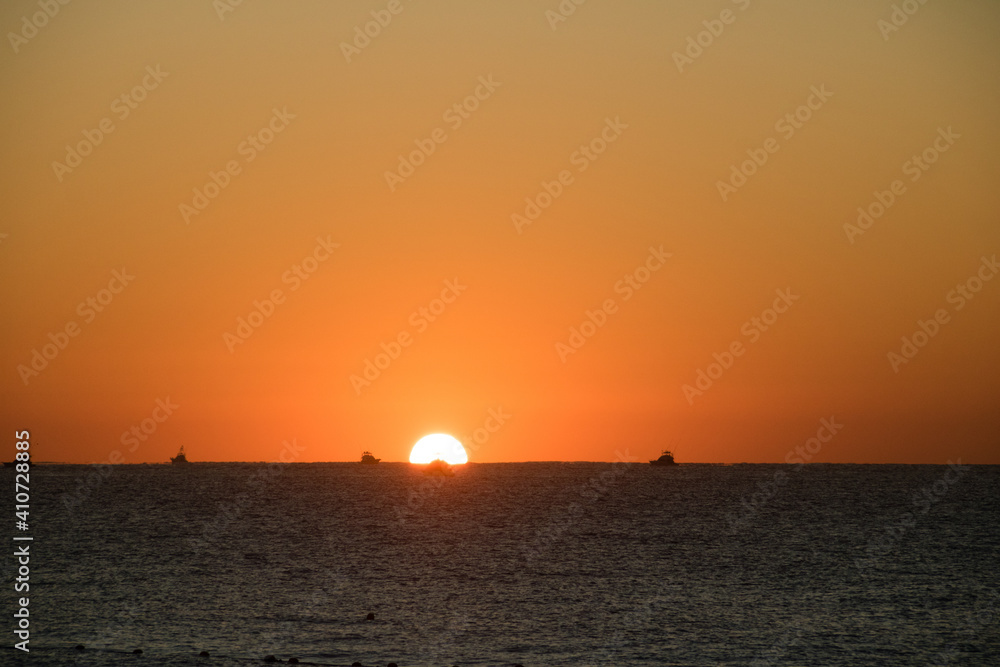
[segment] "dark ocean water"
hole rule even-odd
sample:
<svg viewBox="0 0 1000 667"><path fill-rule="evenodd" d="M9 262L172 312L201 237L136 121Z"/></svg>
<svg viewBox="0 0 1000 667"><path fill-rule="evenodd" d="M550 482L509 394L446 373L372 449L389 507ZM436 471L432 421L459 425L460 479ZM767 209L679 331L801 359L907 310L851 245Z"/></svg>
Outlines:
<svg viewBox="0 0 1000 667"><path fill-rule="evenodd" d="M13 650L14 559L6 556L2 664L59 665L260 665L266 655L324 665L586 665L1000 665L1000 467L808 465L687 465L665 469L645 465L569 463L469 464L451 478L428 478L404 463L370 466L355 464L194 464L190 466L36 466L31 472L30 655ZM13 498L13 470L2 471L5 497Z"/></svg>

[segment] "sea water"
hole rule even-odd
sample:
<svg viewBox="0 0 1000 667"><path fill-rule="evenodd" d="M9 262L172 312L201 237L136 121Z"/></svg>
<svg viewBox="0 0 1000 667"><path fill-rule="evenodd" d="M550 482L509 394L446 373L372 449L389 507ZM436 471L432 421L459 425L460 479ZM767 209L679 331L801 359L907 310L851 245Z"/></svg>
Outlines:
<svg viewBox="0 0 1000 667"><path fill-rule="evenodd" d="M297 657L301 664L362 665L827 665L1000 664L1000 467L950 465L679 465L572 463L467 464L450 477L428 477L409 464L194 464L186 466L154 465L89 466L41 465L32 468L30 530L9 535L30 535L30 593L14 593L17 564L11 555L3 560L6 595L0 663L34 665L246 665ZM30 598L30 654L15 650L15 599ZM1 479L13 498L13 471L5 468Z"/></svg>

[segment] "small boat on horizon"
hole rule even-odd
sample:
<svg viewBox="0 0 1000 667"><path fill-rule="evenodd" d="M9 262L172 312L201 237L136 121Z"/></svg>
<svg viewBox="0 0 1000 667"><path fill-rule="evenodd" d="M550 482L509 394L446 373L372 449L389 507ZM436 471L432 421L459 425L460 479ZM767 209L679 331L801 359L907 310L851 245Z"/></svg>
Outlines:
<svg viewBox="0 0 1000 667"><path fill-rule="evenodd" d="M375 457L368 451L364 451L360 462L363 464L375 464L379 463L381 459Z"/></svg>
<svg viewBox="0 0 1000 667"><path fill-rule="evenodd" d="M663 450L662 454L658 459L654 460L650 460L650 464L658 466L671 466L678 465L675 461L673 456L671 452L667 450Z"/></svg>
<svg viewBox="0 0 1000 667"><path fill-rule="evenodd" d="M190 463L186 458L184 451L184 447L182 444L178 453L175 457L171 457L170 460L172 464L186 464Z"/></svg>
<svg viewBox="0 0 1000 667"><path fill-rule="evenodd" d="M452 468L448 463L441 459L434 459L424 467L423 474L430 475L453 476L454 472Z"/></svg>

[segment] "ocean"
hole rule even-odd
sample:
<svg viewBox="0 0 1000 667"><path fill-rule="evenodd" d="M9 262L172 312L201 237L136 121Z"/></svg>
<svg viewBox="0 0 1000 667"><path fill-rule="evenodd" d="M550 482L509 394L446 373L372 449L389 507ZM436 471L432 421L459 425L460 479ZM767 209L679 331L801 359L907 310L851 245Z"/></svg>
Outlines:
<svg viewBox="0 0 1000 667"><path fill-rule="evenodd" d="M1000 467L951 465L679 465L568 463L467 464L452 477L428 477L406 463L256 464L95 466L43 465L32 467L29 529L8 534L33 537L30 543L30 592L14 593L18 565L10 555L4 559L6 637L0 663L14 665L253 665L270 656L283 663L335 665L681 665L999 665L1000 655ZM30 654L15 649L15 599L30 599ZM3 483L13 501L14 470L3 470Z"/></svg>

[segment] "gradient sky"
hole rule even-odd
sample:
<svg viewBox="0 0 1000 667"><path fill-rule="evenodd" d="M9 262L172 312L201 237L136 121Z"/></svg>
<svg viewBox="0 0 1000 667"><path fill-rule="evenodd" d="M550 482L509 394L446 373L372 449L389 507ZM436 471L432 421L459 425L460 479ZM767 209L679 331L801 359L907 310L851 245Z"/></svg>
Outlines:
<svg viewBox="0 0 1000 667"><path fill-rule="evenodd" d="M25 27L40 5L18 0L0 5L0 91L0 271L3 277L2 421L12 453L15 429L31 429L35 459L71 462L163 462L184 443L191 460L275 460L293 439L301 461L355 461L366 448L387 461L404 461L417 438L437 431L480 442L471 461L650 459L669 447L681 462L780 462L818 433L824 418L843 425L811 459L831 462L1000 463L1000 279L983 282L971 301L951 294L1000 251L997 110L1000 106L1000 4L985 0L927 3L891 32L892 2L675 2L591 0L557 23L558 1L279 2L248 0L219 16L223 1L69 3L35 30ZM225 336L277 289L284 301L239 345ZM403 332L411 341L369 385L351 379ZM610 298L613 312L574 354L557 347ZM847 228L897 179L905 190L862 234ZM565 170L562 192L529 226L511 220ZM945 321L905 365L889 358L940 309ZM387 184L386 174L433 135L443 140L402 183ZM181 211L232 160L239 171L196 216ZM112 129L70 172L55 165L104 121ZM750 152L768 160L723 200L719 186ZM390 4L399 12L357 53L343 46ZM671 256L631 295L622 282L660 248ZM751 331L775 301L777 289L799 297L764 331ZM317 249L318 238L336 246L304 281L293 270ZM24 371L53 339L65 343L36 375ZM614 138L593 161L577 151L603 134ZM736 341L743 351L726 370L709 366ZM701 370L719 376L700 396L689 393ZM905 164L929 148L936 161L924 170ZM797 128L777 122L811 100ZM455 279L464 288L447 304L434 302ZM447 110L479 92L465 118ZM270 125L260 151L244 143ZM102 293L122 268L131 280ZM111 300L91 313L87 298ZM419 308L438 309L431 323Z"/></svg>

